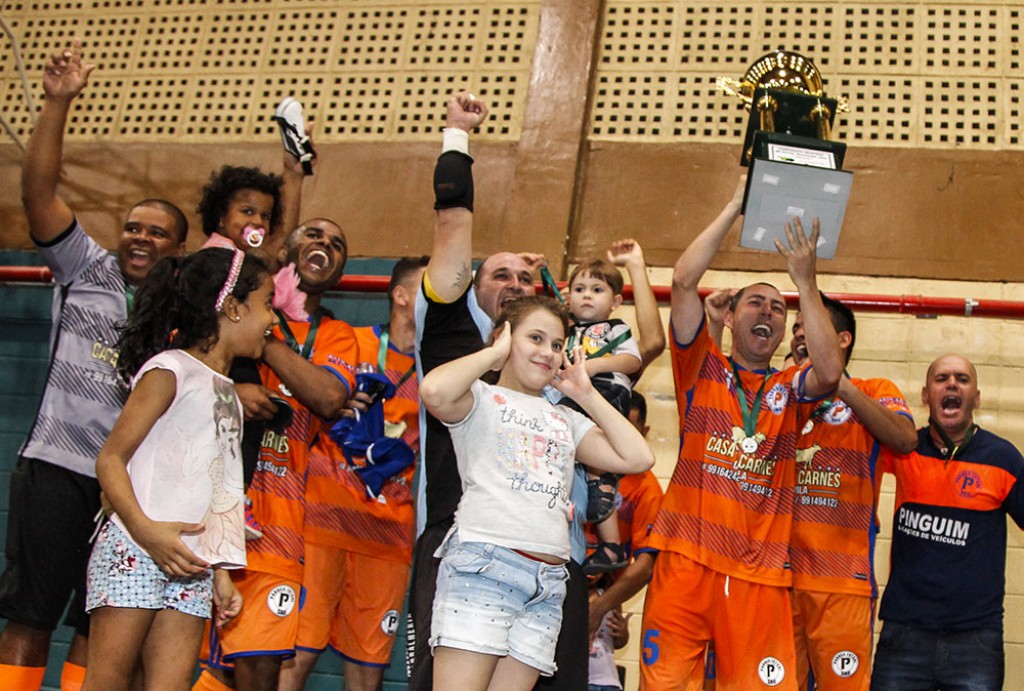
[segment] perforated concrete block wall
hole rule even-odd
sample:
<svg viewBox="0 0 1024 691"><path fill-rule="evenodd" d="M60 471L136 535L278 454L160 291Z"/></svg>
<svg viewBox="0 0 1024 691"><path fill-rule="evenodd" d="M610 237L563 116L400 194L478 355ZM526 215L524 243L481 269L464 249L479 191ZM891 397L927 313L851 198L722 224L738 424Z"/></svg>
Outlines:
<svg viewBox="0 0 1024 691"><path fill-rule="evenodd" d="M68 131L69 141L97 139L132 141L225 142L259 141L277 132L270 115L283 96L294 95L318 118L317 137L322 142L362 140L399 141L430 139L439 132L444 100L454 88L464 87L488 100L496 114L483 126L483 137L514 142L519 135L539 17L539 0L509 2L424 0L418 2L294 0L85 0L78 2L4 2L1 10L20 42L37 104L42 92L37 76L49 53L77 35L84 37L88 60L100 65ZM5 112L18 136L27 137L32 127L28 107L11 52L3 51L0 61L0 88Z"/></svg>
<svg viewBox="0 0 1024 691"><path fill-rule="evenodd" d="M848 98L852 113L837 115L837 127L850 146L883 146L1003 148L1020 144L1022 8L1013 3L923 2L714 2L610 0L606 5L604 29L600 44L591 127L591 139L657 142L735 142L745 131L747 117L734 100L715 88L717 76L741 79L748 65L759 56L782 48L809 56L825 78L825 94Z"/></svg>

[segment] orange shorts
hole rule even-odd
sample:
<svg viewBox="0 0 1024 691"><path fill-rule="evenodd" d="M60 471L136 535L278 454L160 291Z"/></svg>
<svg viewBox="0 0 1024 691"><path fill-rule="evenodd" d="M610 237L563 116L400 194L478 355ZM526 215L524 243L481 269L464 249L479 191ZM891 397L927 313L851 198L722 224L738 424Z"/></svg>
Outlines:
<svg viewBox="0 0 1024 691"><path fill-rule="evenodd" d="M872 630L874 603L871 597L800 590L792 590L793 621L796 647L798 677L802 688L806 687L809 666L813 669L815 682L819 691L869 691L871 674Z"/></svg>
<svg viewBox="0 0 1024 691"><path fill-rule="evenodd" d="M299 623L299 613L304 601L300 584L292 580L261 572L240 569L231 571L232 580L243 598L243 607L238 617L220 630L212 627L208 621L199 659L211 667L230 668L234 657L265 655L286 659L294 657Z"/></svg>
<svg viewBox="0 0 1024 691"><path fill-rule="evenodd" d="M656 560L652 579L646 595L642 627L641 690L668 691L702 689L704 682L704 664L707 643L715 643L715 684L717 691L755 691L759 689L798 690L789 593L786 588L764 585L726 576L675 553L661 552Z"/></svg>
<svg viewBox="0 0 1024 691"><path fill-rule="evenodd" d="M329 645L348 661L369 666L387 666L399 625L404 599L408 588L410 567L404 563L379 559L339 549L307 542L305 546L305 577L306 600L300 616L297 647L319 653Z"/></svg>

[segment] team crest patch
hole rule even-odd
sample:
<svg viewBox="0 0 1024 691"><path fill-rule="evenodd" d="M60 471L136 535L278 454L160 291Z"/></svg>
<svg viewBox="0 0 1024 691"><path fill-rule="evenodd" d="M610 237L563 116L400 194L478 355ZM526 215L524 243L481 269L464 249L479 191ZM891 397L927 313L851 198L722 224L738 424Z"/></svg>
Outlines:
<svg viewBox="0 0 1024 691"><path fill-rule="evenodd" d="M277 616L282 618L288 616L294 609L297 599L294 589L286 585L279 585L271 590L267 597L267 605L271 612Z"/></svg>
<svg viewBox="0 0 1024 691"><path fill-rule="evenodd" d="M960 496L966 498L973 498L978 495L982 488L982 480L980 475L976 472L972 470L964 470L957 474L954 480L955 489Z"/></svg>
<svg viewBox="0 0 1024 691"><path fill-rule="evenodd" d="M611 330L611 325L607 323L598 323L589 326L585 331L585 335L588 337L597 339L604 338Z"/></svg>
<svg viewBox="0 0 1024 691"><path fill-rule="evenodd" d="M761 680L765 685L770 687L779 686L785 677L785 672L784 667L778 659L769 656L763 659L758 666L758 673Z"/></svg>
<svg viewBox="0 0 1024 691"><path fill-rule="evenodd" d="M775 384L765 395L764 400L770 410L777 415L781 413L785 408L788 402L788 391L786 386L782 384Z"/></svg>
<svg viewBox="0 0 1024 691"><path fill-rule="evenodd" d="M833 657L831 664L833 672L838 676L842 678L848 678L854 675L857 671L859 667L859 658L853 651L841 651Z"/></svg>
<svg viewBox="0 0 1024 691"><path fill-rule="evenodd" d="M848 421L852 414L852 410L843 401L835 400L825 413L824 411L823 417L824 421L833 425L839 425Z"/></svg>
<svg viewBox="0 0 1024 691"><path fill-rule="evenodd" d="M400 613L396 609L391 609L386 612L381 621L381 629L384 634L390 637L394 637L398 631Z"/></svg>

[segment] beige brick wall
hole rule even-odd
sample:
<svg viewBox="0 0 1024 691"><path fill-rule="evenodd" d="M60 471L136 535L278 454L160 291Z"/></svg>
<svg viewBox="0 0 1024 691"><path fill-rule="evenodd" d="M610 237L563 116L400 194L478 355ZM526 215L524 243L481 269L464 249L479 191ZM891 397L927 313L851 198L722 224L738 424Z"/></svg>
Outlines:
<svg viewBox="0 0 1024 691"><path fill-rule="evenodd" d="M1024 370L1018 354L1022 325L1009 320L951 317L924 319L903 314L858 314L858 339L849 370L856 377L886 377L901 387L920 427L928 418L919 396L928 364L936 357L952 350L972 359L978 367L983 406L976 417L979 424L1024 448ZM878 278L862 276L821 275L819 285L826 292L1016 300L1024 300L1024 285ZM675 465L678 434L670 362L665 354L649 368L637 388L649 399L650 442L657 456L655 472L665 486ZM1011 521L1008 552L1005 630L1007 668L1006 689L1024 689L1024 535ZM626 604L626 611L634 613L630 621L631 639L629 645L617 654L618 661L627 668L627 690L637 689L643 598L643 592ZM878 545L877 571L880 584L886 583L889 569L888 556L891 537L894 482L888 475L883 486L880 511L883 526ZM757 280L768 280L784 291L795 289L785 274L710 272L704 277L703 287L739 287ZM671 269L651 269L652 285L670 285ZM632 320L632 307L622 309L622 318ZM780 349L780 358L787 350L788 338ZM668 308L661 309L667 326Z"/></svg>

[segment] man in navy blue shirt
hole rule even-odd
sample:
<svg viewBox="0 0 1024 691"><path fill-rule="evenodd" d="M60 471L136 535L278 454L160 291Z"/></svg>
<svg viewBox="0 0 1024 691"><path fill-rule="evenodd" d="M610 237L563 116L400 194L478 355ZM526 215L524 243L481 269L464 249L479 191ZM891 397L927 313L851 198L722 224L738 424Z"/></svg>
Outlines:
<svg viewBox="0 0 1024 691"><path fill-rule="evenodd" d="M1010 442L977 427L972 415L981 403L976 370L970 360L952 353L936 359L929 368L921 399L929 410L929 425L919 431L917 450L908 455L885 459L885 468L897 478L890 579L882 599L880 615L884 622L878 645L871 684L872 691L900 691L969 689L977 691L1002 689L1004 673L1003 624L1007 530L1006 514L1024 528L1024 458Z"/></svg>

